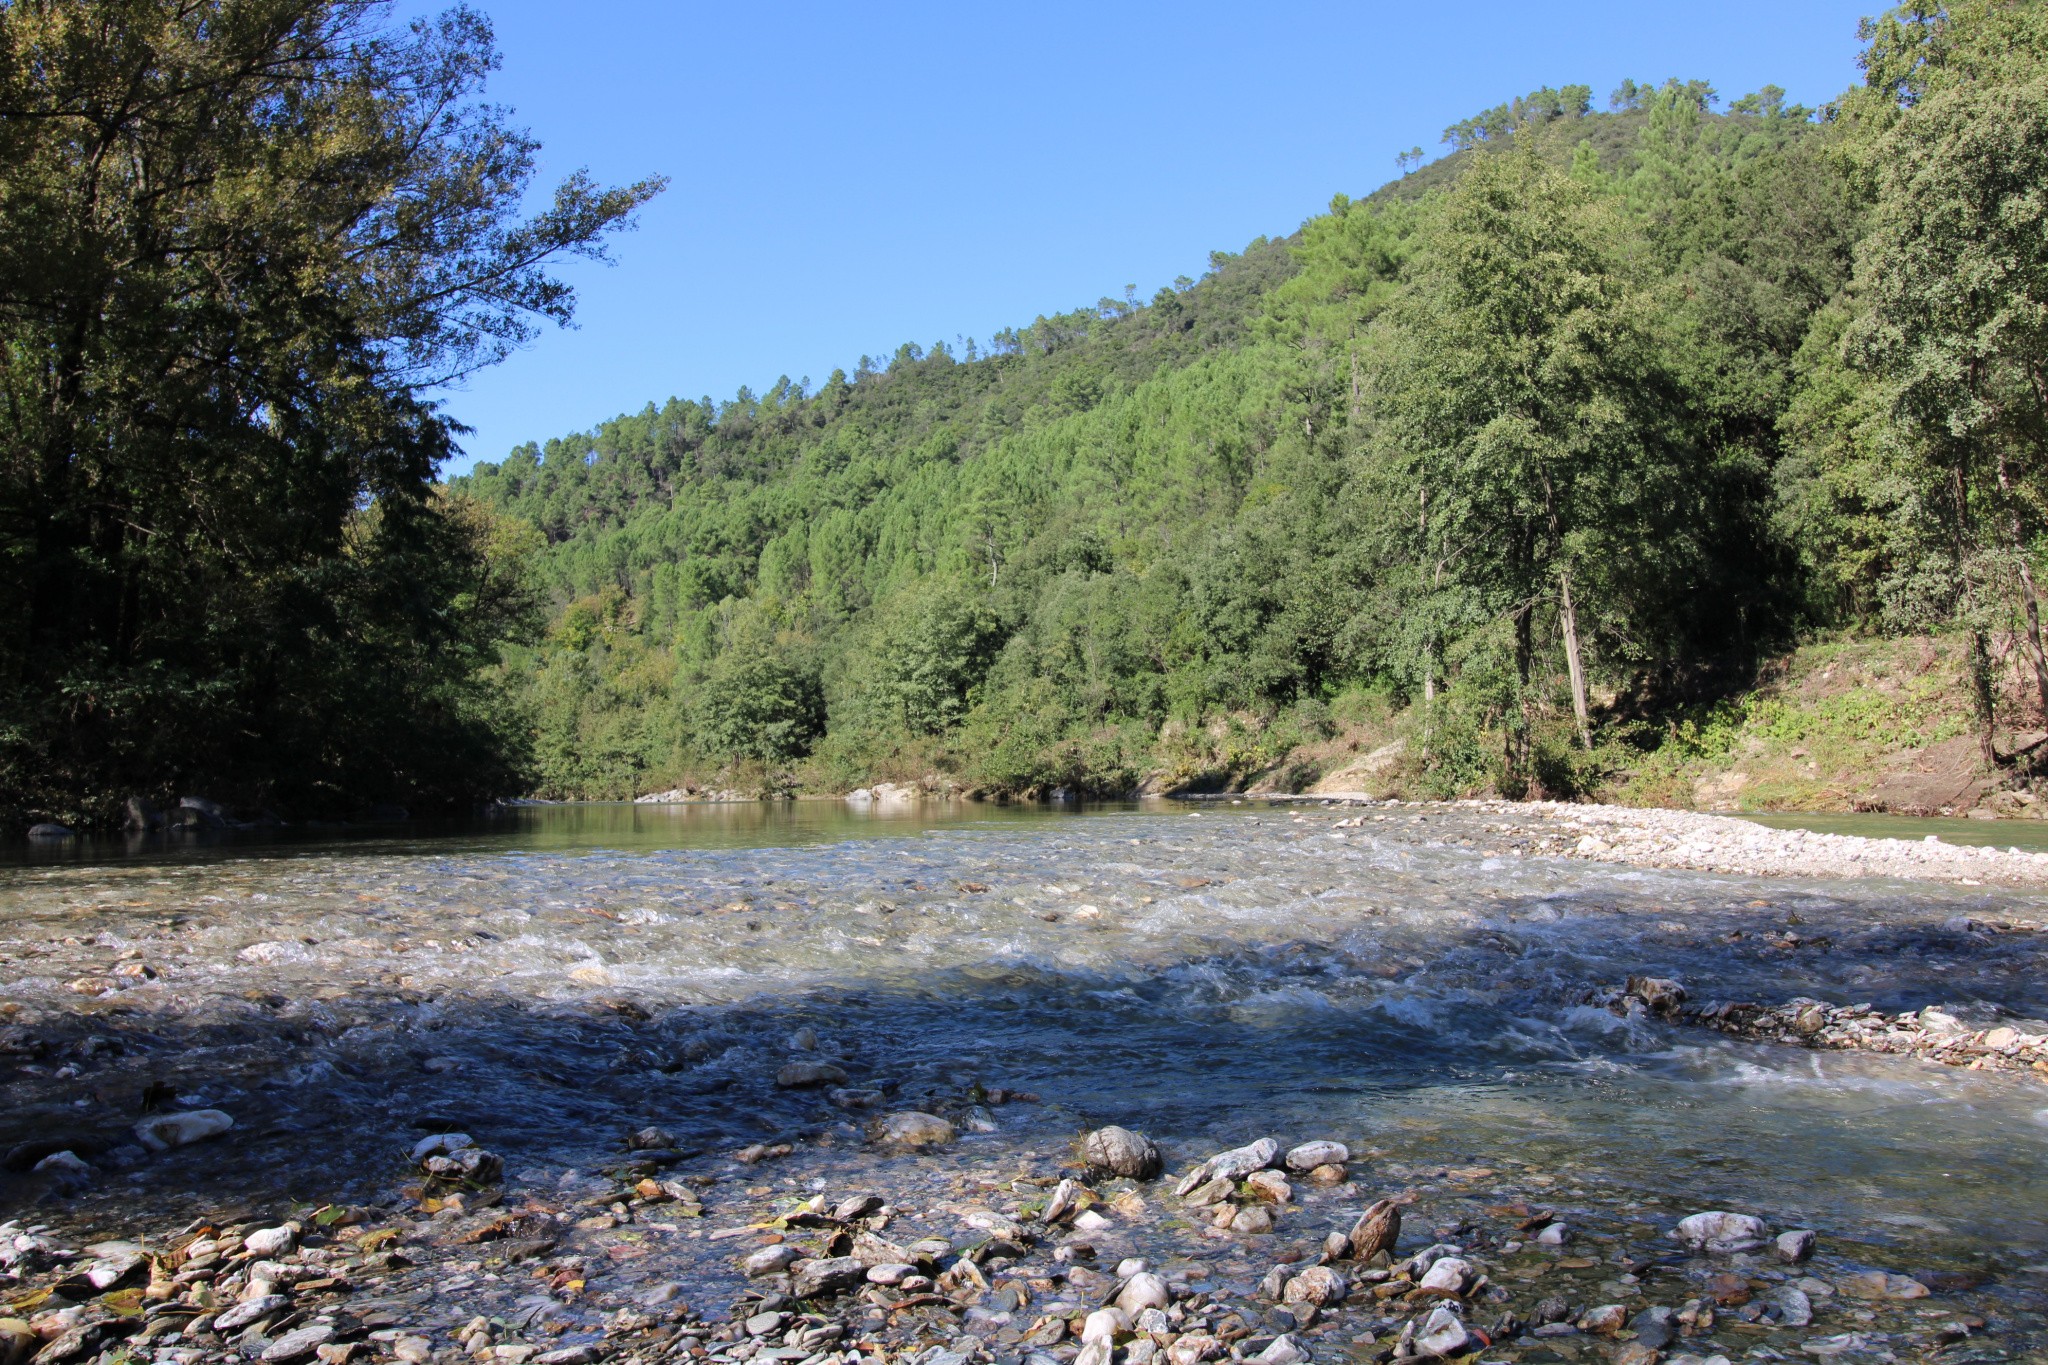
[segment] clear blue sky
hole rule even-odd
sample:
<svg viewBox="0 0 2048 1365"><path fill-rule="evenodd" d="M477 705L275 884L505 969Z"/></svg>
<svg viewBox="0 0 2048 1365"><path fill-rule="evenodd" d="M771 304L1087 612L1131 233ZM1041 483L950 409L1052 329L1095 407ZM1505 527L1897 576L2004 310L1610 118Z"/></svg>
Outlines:
<svg viewBox="0 0 2048 1365"><path fill-rule="evenodd" d="M1394 177L1396 152L1419 144L1434 158L1444 126L1538 86L1589 83L1598 108L1620 79L1706 78L1728 99L1773 82L1814 106L1856 80L1856 22L1874 0L1550 0L1259 5L1113 3L720 5L623 0L473 0L494 21L505 63L488 90L541 139L546 182L582 165L612 183L662 172L673 185L615 245L616 266L571 269L581 296L578 330L557 331L446 396L446 411L476 429L452 470L671 396L729 398L742 383L763 391L782 374L819 381L862 355L991 332L1135 286L1146 296L1179 274L1200 275L1210 252L1293 230L1339 191L1359 195ZM439 8L406 0L404 14Z"/></svg>

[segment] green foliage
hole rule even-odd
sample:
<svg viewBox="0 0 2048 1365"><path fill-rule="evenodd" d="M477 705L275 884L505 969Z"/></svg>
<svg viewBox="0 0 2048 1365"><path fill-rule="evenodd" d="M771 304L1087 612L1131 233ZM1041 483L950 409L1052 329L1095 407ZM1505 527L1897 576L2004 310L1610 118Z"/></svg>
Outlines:
<svg viewBox="0 0 2048 1365"><path fill-rule="evenodd" d="M589 255L658 185L606 190L573 175L538 215L520 218L538 147L477 95L494 58L488 24L468 9L393 31L384 7L359 0L84 0L0 6L0 549L10 585L0 610L0 808L105 820L131 790L161 798L182 789L299 814L348 811L376 801L446 804L518 782L524 729L489 685L500 643L524 634L532 602L515 562L528 550L523 519L434 494L431 479L451 444L426 390L492 360L572 309L573 295L553 270L563 256Z"/></svg>

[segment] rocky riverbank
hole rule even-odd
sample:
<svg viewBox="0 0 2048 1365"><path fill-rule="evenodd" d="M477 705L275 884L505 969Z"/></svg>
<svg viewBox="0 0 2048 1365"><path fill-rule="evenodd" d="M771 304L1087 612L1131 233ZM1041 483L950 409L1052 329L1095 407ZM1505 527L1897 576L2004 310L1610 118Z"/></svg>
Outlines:
<svg viewBox="0 0 2048 1365"><path fill-rule="evenodd" d="M1918 841L1830 834L1798 829L1776 829L1729 816L1689 811L1546 802L1464 801L1446 803L1381 801L1360 795L1338 794L1299 799L1372 809L1337 821L1339 828L1362 828L1436 812L1476 812L1497 818L1485 826L1485 850L1507 856L1565 857L1638 866L1773 877L1884 878L1949 882L1966 885L2048 886L2048 854L1945 843L1932 834Z"/></svg>
<svg viewBox="0 0 2048 1365"><path fill-rule="evenodd" d="M415 1179L387 1205L229 1212L170 1231L140 1227L82 1246L20 1222L0 1226L0 1362L10 1365L441 1363L703 1365L1180 1365L1445 1359L1711 1365L1737 1358L1950 1361L2019 1358L2028 1326L1979 1276L1869 1264L1856 1249L1752 1214L1709 1209L1668 1223L1579 1200L1572 1174L1480 1166L1416 1169L1326 1138L1285 1146L1273 1137L1167 1169L1167 1152L1128 1129L1098 1129L1068 1152L969 1157L935 1115L877 1127L876 1138L916 1129L929 1140L899 1155L888 1187L841 1188L815 1151L772 1162L688 1158L650 1129L604 1171L501 1177L498 1161L458 1134L414 1147Z"/></svg>

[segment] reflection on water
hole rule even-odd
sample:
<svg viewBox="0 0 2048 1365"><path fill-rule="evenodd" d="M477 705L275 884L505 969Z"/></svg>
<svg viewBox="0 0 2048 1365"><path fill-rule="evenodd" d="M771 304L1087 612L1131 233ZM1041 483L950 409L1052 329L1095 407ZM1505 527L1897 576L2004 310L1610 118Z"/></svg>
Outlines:
<svg viewBox="0 0 2048 1365"><path fill-rule="evenodd" d="M774 1086L800 1030L882 1108L940 1106L998 1085L1041 1097L997 1112L1004 1134L1043 1143L1101 1121L1142 1126L1180 1154L1262 1135L1341 1138L1392 1163L1525 1162L1555 1173L1561 1190L1662 1216L1723 1204L1910 1250L1929 1262L2022 1265L2048 1258L2048 1087L1891 1058L1778 1049L1619 1017L1576 1004L1581 989L1639 972L1680 977L1698 997L1778 1000L1798 993L1901 1010L1944 1001L1972 1020L2048 1016L2039 898L1977 888L1762 880L1500 856L1498 813L1426 811L1343 832L1325 810L1154 808L1065 813L969 806L882 817L803 802L790 806L529 808L489 829L26 865L0 871L0 996L17 1007L0 1059L0 1143L59 1135L82 1146L118 1144L152 1083L237 1115L234 1143L188 1149L119 1177L148 1192L342 1192L392 1178L395 1151L418 1130L458 1125L519 1162L589 1163L647 1122L710 1151L773 1138L856 1145L860 1096Z"/></svg>
<svg viewBox="0 0 2048 1365"><path fill-rule="evenodd" d="M2020 819L1983 820L1951 817L1925 817L1854 813L1745 813L1737 818L1779 829L1802 829L1829 834L1916 841L1932 837L1945 843L1975 847L2016 848L2025 851L2048 851L2048 820Z"/></svg>

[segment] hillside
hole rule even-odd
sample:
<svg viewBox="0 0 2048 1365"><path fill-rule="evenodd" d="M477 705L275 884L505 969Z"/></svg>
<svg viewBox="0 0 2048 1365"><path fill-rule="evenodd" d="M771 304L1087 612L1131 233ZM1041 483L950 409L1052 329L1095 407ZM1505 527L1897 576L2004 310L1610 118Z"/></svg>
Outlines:
<svg viewBox="0 0 2048 1365"><path fill-rule="evenodd" d="M452 490L487 507L553 603L545 638L508 649L500 676L530 737L536 793L619 798L655 790L823 790L930 775L993 794L1306 784L1327 778L1332 746L1374 731L1406 744L1404 788L1416 792L1596 793L1691 803L1695 717L1737 709L1801 637L1954 639L1945 703L1966 735L2036 726L2042 700L2026 685L2016 582L1993 582L1968 536L1992 536L2011 480L1955 528L1912 481L1944 479L1883 417L1884 359L1844 343L1872 294L1852 281L1889 209L1863 150L1878 133L1853 99L1823 120L1767 91L1722 107L1702 82L1618 91L1613 112L1591 113L1582 88L1538 92L1450 130L1456 153L1235 255L1145 301L1106 299L954 351L942 344L727 400L669 401L480 466ZM1988 786L2024 786L2027 765L1999 754L1982 774ZM1851 803L1848 787L1784 800Z"/></svg>

